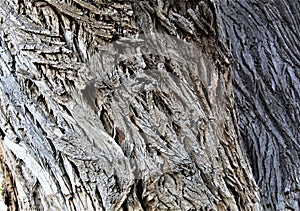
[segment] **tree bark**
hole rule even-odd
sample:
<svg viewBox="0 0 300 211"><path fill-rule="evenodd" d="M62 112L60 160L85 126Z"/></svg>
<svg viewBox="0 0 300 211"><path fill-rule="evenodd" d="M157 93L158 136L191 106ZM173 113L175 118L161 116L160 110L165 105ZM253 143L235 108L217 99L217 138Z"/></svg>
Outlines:
<svg viewBox="0 0 300 211"><path fill-rule="evenodd" d="M222 1L157 1L43 0L39 1L27 0L3 0L0 7L1 26L0 45L0 81L1 165L4 176L4 191L5 201L10 210L223 210L298 209L299 205L299 131L299 68L297 31L299 2L274 3L264 3L253 1L232 2Z"/></svg>
<svg viewBox="0 0 300 211"><path fill-rule="evenodd" d="M300 175L300 158L299 154L300 146L300 127L299 123L300 115L299 111L300 105L300 88L299 31L300 19L299 12L300 6L299 1L276 1L222 1L220 8L226 36L229 41L233 59L232 66L234 90L240 134L246 149L256 181L261 190L262 201L266 209L275 210L298 210L300 206L300 185L299 181Z"/></svg>

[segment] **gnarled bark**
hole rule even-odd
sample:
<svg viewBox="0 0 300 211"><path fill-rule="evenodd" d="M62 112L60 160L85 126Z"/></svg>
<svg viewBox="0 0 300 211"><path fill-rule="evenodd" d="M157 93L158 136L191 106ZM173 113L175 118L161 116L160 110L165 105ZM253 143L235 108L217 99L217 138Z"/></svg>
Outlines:
<svg viewBox="0 0 300 211"><path fill-rule="evenodd" d="M240 146L239 129L244 143L254 143L257 147L261 140L254 140L259 131L254 126L266 126L262 118L258 120L261 110L247 105L247 111L257 113L241 113L245 101L238 101L239 128L237 123L233 92L243 100L239 87L248 85L239 78L250 72L247 68L253 54L243 45L234 45L229 50L226 40L246 40L238 34L231 33L231 28L240 25L233 20L243 16L235 14L243 3L235 3L233 8L227 2L201 1L88 1L84 0L62 1L51 0L39 1L28 0L11 2L4 0L0 6L1 28L1 48L0 113L2 144L1 151L5 180L8 185L5 193L10 194L10 209L35 210L181 210L260 210L264 204L273 208L295 208L298 194L297 168L288 165L294 172L288 175L293 183L291 190L284 201L274 199L282 194L282 189L275 189L270 182L263 186L261 182L269 178L271 173L263 173L264 169L272 169L260 166L263 156L255 146L256 154L261 156L255 166L252 154L248 154L259 185L265 190L275 191L262 202L248 163L247 155ZM266 149L267 159L281 150L274 141L274 153ZM243 125L253 117L253 133ZM276 168L276 179L281 178L277 173L283 173L285 168ZM235 89L231 85L231 69L234 73ZM251 89L245 89L247 93L258 93ZM298 141L294 139L291 146L296 147ZM238 65L243 69L239 76ZM234 53L240 50L242 57ZM269 137L270 131L266 131L265 137ZM290 137L294 138L295 133L290 132ZM249 137L244 139L248 131ZM274 123L274 118L268 122Z"/></svg>

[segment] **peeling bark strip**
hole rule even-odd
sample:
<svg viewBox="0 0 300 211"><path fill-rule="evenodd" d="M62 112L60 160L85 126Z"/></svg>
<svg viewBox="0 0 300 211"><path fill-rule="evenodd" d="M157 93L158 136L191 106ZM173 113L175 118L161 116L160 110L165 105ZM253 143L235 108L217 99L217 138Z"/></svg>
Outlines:
<svg viewBox="0 0 300 211"><path fill-rule="evenodd" d="M285 180L286 187L293 187L284 200L274 200L284 191L270 182L262 190L276 194L266 197L262 192L262 203L246 156L239 143L239 129L243 138L247 136L244 121L253 118L253 133L249 136L252 141L259 133L259 127L274 123L275 118L263 124L263 110L247 107L253 114L241 114L243 102L238 101L239 128L236 120L230 69L236 70L237 65L241 65L241 76L260 63L266 66L260 70L265 71L272 64L263 62L273 57L265 53L266 59L250 62L253 52L236 44L229 50L225 39L243 40L245 31L232 35L230 29L240 24L232 20L239 15L229 13L244 5L236 1L233 8L225 1L149 1L43 0L39 1L27 0L2 0L0 8L1 25L0 46L0 84L1 164L5 177L7 203L11 210L229 210L261 210L263 205L272 208L297 208L295 201L299 195L297 159L295 166L287 165L292 171L289 175L281 166L275 170L277 180L282 175L294 177L296 180ZM278 152L287 153L278 148L285 144L296 152L299 136L293 129L279 134L288 134L273 144L269 141L271 132L276 136L278 129L265 130L263 141L274 150L259 148L256 141L254 147L259 165L253 163L253 155L249 154L258 184L262 187L261 181L271 180L273 173L268 166L260 166L261 159L272 160ZM293 68L298 67L296 51L291 50L289 64L297 65L287 69L294 77L294 84L290 94L296 98L293 105L295 109L294 120L299 116L299 85L299 78ZM241 81L235 70L235 93L243 99L239 87L247 86L247 81ZM285 19L291 23L298 21L285 14ZM262 39L262 48L273 50L272 46L265 46ZM231 59L237 59L233 65L228 66ZM263 87L264 82L258 79L257 84ZM262 103L253 98L256 106ZM265 114L272 115L273 107ZM289 137L291 141L280 143Z"/></svg>

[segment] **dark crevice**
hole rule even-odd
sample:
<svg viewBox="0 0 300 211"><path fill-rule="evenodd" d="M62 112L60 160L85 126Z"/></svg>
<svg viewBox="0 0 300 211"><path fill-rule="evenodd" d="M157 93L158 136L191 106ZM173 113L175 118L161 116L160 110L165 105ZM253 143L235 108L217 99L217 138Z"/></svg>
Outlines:
<svg viewBox="0 0 300 211"><path fill-rule="evenodd" d="M145 203L143 199L143 180L141 179L137 179L136 184L136 193L140 203L143 209L144 210L148 210Z"/></svg>
<svg viewBox="0 0 300 211"><path fill-rule="evenodd" d="M101 206L102 210L106 210L105 209L103 205L103 200L101 194L98 189L98 185L95 190L95 195L97 199L97 203Z"/></svg>
<svg viewBox="0 0 300 211"><path fill-rule="evenodd" d="M112 138L114 134L113 121L110 117L109 114L106 109L103 108L100 113L100 119L106 132L107 132Z"/></svg>
<svg viewBox="0 0 300 211"><path fill-rule="evenodd" d="M236 188L225 181L226 186L231 193L232 196L234 196L235 203L238 207L242 206L240 204L240 198L239 194L236 190Z"/></svg>
<svg viewBox="0 0 300 211"><path fill-rule="evenodd" d="M5 134L2 129L1 127L0 129L0 134L2 139L4 139L5 135Z"/></svg>

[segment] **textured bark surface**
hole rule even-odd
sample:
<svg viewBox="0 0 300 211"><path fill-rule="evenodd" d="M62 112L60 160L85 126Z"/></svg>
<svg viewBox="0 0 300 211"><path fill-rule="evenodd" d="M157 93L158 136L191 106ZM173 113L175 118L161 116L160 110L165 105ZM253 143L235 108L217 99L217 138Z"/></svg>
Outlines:
<svg viewBox="0 0 300 211"><path fill-rule="evenodd" d="M300 210L300 158L299 154L300 148L300 126L299 122L300 116L300 50L300 43L299 39L300 29L300 2L295 0L285 1L275 0L273 1L222 1L221 8L227 38L230 42L231 51L235 62L232 63L233 70L234 88L241 137L247 150L256 181L261 190L262 200L266 208L273 210Z"/></svg>
<svg viewBox="0 0 300 211"><path fill-rule="evenodd" d="M88 0L59 1L3 0L0 7L1 26L0 79L1 163L5 179L4 193L10 209L35 210L249 210L293 208L297 210L299 195L299 122L299 85L297 47L279 48L294 40L297 45L298 13L291 20L292 4L282 5L291 12L283 17L292 24L284 26L286 39L281 41L276 34L278 25L268 19L270 15L276 15L275 7L252 3L203 1L114 1ZM240 134L247 149L257 183L262 190L259 194L246 154L241 147ZM265 16L255 14L251 21L248 16L255 7L265 12ZM235 90L239 122L238 128L233 94ZM231 69L234 74L234 90L231 85ZM260 33L259 21L266 33ZM287 101L293 109L285 108ZM285 24L279 18L278 23ZM288 77L282 71L289 72ZM266 99L274 104L267 104ZM278 111L278 118L273 115Z"/></svg>

